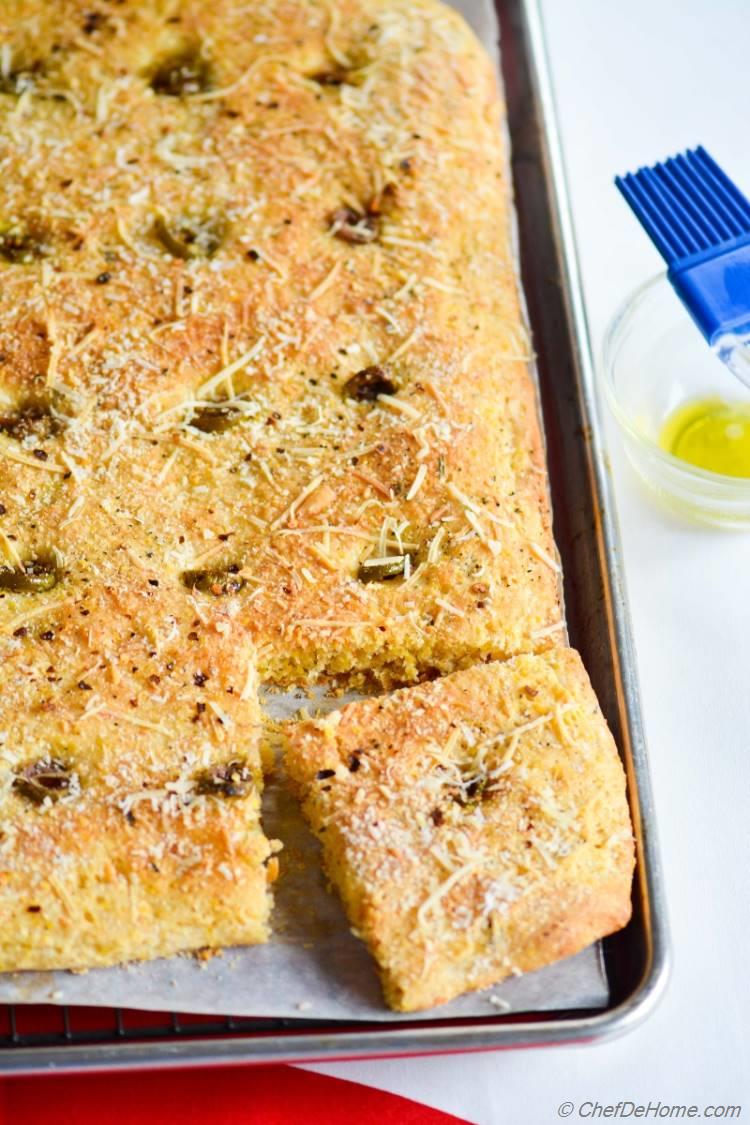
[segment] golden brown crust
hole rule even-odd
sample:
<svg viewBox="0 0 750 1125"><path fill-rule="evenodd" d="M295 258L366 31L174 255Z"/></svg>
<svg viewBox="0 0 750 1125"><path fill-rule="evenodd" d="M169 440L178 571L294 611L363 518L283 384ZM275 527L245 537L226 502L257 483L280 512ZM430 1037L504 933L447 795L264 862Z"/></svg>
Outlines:
<svg viewBox="0 0 750 1125"><path fill-rule="evenodd" d="M573 650L563 649L481 666L383 698L352 704L326 718L289 725L286 769L313 828L323 845L326 867L345 904L350 920L379 963L387 1001L400 1011L425 1008L570 955L625 924L629 920L633 846L622 766L578 655Z"/></svg>
<svg viewBox="0 0 750 1125"><path fill-rule="evenodd" d="M259 821L262 776L259 749L261 731L252 645L221 612L198 618L193 607L144 585L138 590L93 589L54 606L3 634L3 690L0 696L0 970L92 966L165 955L187 949L267 940L270 904L265 863L275 846L264 838Z"/></svg>
<svg viewBox="0 0 750 1125"><path fill-rule="evenodd" d="M7 511L1 522L23 553L54 545L64 554L72 586L94 576L133 586L145 567L175 592L190 569L239 565L245 585L231 603L257 641L261 674L287 684L311 674L373 671L387 681L548 646L561 620L542 454L508 233L509 199L495 81L489 61L457 15L431 0L348 0L240 5L234 0L99 4L95 21L88 0L11 0L0 15L6 39L0 113L10 145L0 188L0 393L10 414L36 397L52 402L61 431L48 439L0 437L0 486ZM394 391L390 399L357 401L342 389L353 374L379 365ZM413 575L366 583L358 578L364 561L399 555ZM231 400L236 426L207 433L200 403ZM183 58L198 87L179 97L166 92ZM340 216L348 207L362 215L354 235Z"/></svg>

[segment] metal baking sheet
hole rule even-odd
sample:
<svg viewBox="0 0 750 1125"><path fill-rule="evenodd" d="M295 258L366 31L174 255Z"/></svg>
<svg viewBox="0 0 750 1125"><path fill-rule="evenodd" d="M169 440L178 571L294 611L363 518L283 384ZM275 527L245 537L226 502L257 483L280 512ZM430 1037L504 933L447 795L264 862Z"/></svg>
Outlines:
<svg viewBox="0 0 750 1125"><path fill-rule="evenodd" d="M428 1017L373 1016L366 978L375 976L367 958L351 978L363 1006L357 1015L339 1013L346 1023L308 1023L318 1017L301 982L293 1000L301 1024L266 1033L177 1042L123 1043L0 1052L0 1067L143 1065L200 1061L267 1061L462 1049L590 1039L627 1028L650 1008L664 979L666 944L660 876L652 825L653 816L627 616L617 558L617 537L599 442L599 430L583 312L540 19L536 0L499 0L524 285L537 352L557 538L565 570L567 613L572 642L581 650L625 761L638 850L633 920L626 930L603 943L603 952L589 951L606 986L596 1000L582 990L575 959L491 991L476 1010L443 1007ZM134 1004L134 976L147 966L85 974L22 974L14 983L16 1000L39 1001L43 995L29 990L34 976L49 1002ZM212 971L221 974L236 952L231 951L202 970L186 957L165 962L179 972L186 966L207 982L206 1003L189 1002L193 1010L217 1011L209 996ZM461 0L460 6L486 41L492 34L491 9L484 0ZM115 998L105 992L104 976L121 972L130 986ZM186 1010L180 1003L181 981L173 974L174 982L158 1007ZM528 987L528 981L545 996L514 995L510 990ZM338 929L336 901L328 897L329 924ZM237 974L232 974L233 995L237 1001ZM62 977L66 983L63 996L55 986ZM559 972L567 979L564 985L551 977ZM455 1002L474 1004L477 996Z"/></svg>

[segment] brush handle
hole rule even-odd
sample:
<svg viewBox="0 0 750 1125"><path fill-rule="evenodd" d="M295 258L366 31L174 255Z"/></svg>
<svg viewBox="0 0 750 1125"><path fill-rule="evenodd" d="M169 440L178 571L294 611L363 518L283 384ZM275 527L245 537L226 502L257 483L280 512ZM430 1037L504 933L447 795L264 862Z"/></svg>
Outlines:
<svg viewBox="0 0 750 1125"><path fill-rule="evenodd" d="M729 337L725 336L717 342L716 351L718 357L744 385L750 389L750 338L734 336Z"/></svg>
<svg viewBox="0 0 750 1125"><path fill-rule="evenodd" d="M715 347L723 336L750 336L750 234L727 245L718 253L716 249L689 257L670 267L668 277L675 290L710 345Z"/></svg>

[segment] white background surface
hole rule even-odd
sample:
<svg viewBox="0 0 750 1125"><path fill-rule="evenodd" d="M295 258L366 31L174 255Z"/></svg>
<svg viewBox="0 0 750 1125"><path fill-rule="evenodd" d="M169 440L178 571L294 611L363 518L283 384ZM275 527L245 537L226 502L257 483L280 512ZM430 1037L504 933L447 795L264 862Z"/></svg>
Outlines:
<svg viewBox="0 0 750 1125"><path fill-rule="evenodd" d="M681 524L657 508L635 480L610 429L609 439L657 808L673 943L673 975L661 1004L647 1022L627 1037L600 1046L321 1066L314 1069L397 1092L480 1124L542 1125L559 1120L557 1107L566 1100L577 1106L569 1120L579 1121L578 1108L585 1100L694 1104L745 1103L741 1120L750 1119L750 551L750 534L707 531ZM613 310L631 290L659 268L659 260L612 185L612 176L701 142L750 195L750 134L748 115L750 0L542 0L582 267L586 302L596 348Z"/></svg>

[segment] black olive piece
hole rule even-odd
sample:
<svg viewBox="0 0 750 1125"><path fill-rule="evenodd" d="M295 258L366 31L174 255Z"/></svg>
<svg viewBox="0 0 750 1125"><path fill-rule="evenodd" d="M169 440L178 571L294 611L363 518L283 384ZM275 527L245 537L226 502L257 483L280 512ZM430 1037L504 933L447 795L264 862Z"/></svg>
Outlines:
<svg viewBox="0 0 750 1125"><path fill-rule="evenodd" d="M373 242L378 236L379 226L377 218L371 214L360 212L350 207L346 206L338 209L332 213L330 233L335 237L350 244L365 244Z"/></svg>
<svg viewBox="0 0 750 1125"><path fill-rule="evenodd" d="M239 567L234 565L224 569L213 569L182 572L182 582L186 587L217 596L224 596L234 594L240 591L244 585L244 579L238 576Z"/></svg>
<svg viewBox="0 0 750 1125"><path fill-rule="evenodd" d="M196 779L196 792L201 795L210 795L226 797L244 797L251 791L254 781L252 773L246 763L237 759L202 772Z"/></svg>
<svg viewBox="0 0 750 1125"><path fill-rule="evenodd" d="M212 70L210 64L197 47L186 47L180 51L163 59L151 74L150 85L155 94L174 97L184 97L205 92L212 88Z"/></svg>
<svg viewBox="0 0 750 1125"><path fill-rule="evenodd" d="M349 378L344 384L342 389L345 396L352 398L358 401L374 401L382 394L393 394L398 390L396 386L381 367L376 365L364 368Z"/></svg>
<svg viewBox="0 0 750 1125"><path fill-rule="evenodd" d="M51 253L51 247L41 231L19 226L10 228L0 231L0 258L12 264L29 264L46 257Z"/></svg>
<svg viewBox="0 0 750 1125"><path fill-rule="evenodd" d="M21 569L6 565L0 567L0 590L14 593L31 594L47 592L57 584L61 577L58 565L52 555L44 554L32 559L24 561Z"/></svg>
<svg viewBox="0 0 750 1125"><path fill-rule="evenodd" d="M72 771L68 765L56 758L39 760L24 767L13 779L13 788L34 804L41 805L48 796L54 801L70 788L72 777Z"/></svg>
<svg viewBox="0 0 750 1125"><path fill-rule="evenodd" d="M208 404L195 409L189 421L189 426L203 433L222 433L232 427L241 417L241 412L229 406L218 404Z"/></svg>
<svg viewBox="0 0 750 1125"><path fill-rule="evenodd" d="M313 81L323 86L330 87L339 87L347 82L347 76L348 72L344 70L332 70L318 73L311 76Z"/></svg>
<svg viewBox="0 0 750 1125"><path fill-rule="evenodd" d="M93 34L106 24L107 20L107 16L101 12L93 10L84 13L84 21L82 27L84 34L89 35Z"/></svg>
<svg viewBox="0 0 750 1125"><path fill-rule="evenodd" d="M160 215L155 221L153 230L155 236L172 256L184 260L189 260L211 258L221 246L226 230L226 224L220 218L197 219L185 217L169 222Z"/></svg>
<svg viewBox="0 0 750 1125"><path fill-rule="evenodd" d="M400 556L370 565L366 565L366 561L360 564L357 577L361 582L366 583L385 581L403 576L405 567L405 556Z"/></svg>
<svg viewBox="0 0 750 1125"><path fill-rule="evenodd" d="M317 780L324 780L335 776L335 769L323 769L318 771L315 776Z"/></svg>
<svg viewBox="0 0 750 1125"><path fill-rule="evenodd" d="M62 419L53 413L48 403L40 398L23 402L10 414L0 415L0 433L19 441L32 437L39 443L59 434L65 428Z"/></svg>

